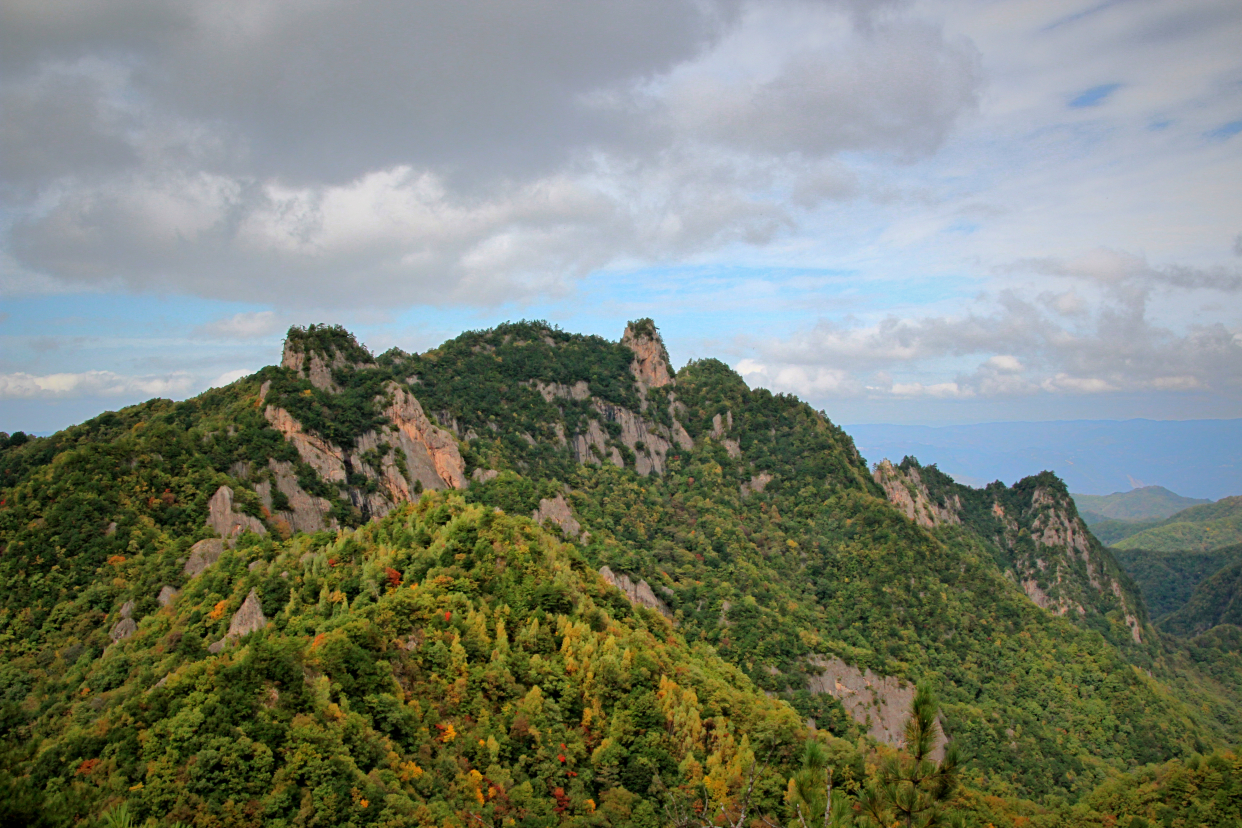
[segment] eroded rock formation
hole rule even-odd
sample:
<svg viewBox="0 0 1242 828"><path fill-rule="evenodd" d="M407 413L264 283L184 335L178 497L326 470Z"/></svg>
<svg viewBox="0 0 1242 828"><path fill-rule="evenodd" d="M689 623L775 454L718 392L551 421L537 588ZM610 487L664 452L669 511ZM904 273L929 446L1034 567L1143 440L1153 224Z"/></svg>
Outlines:
<svg viewBox="0 0 1242 828"><path fill-rule="evenodd" d="M294 465L286 461L269 460L268 467L272 472L275 482L275 490L284 495L290 507L286 510L276 510L273 505L273 481L263 480L255 485L255 490L264 506L273 514L274 521L283 523L291 532L315 532L336 524L330 517L331 503L325 499L308 494L298 483Z"/></svg>
<svg viewBox="0 0 1242 828"><path fill-rule="evenodd" d="M233 541L246 530L261 535L267 534L267 530L259 519L233 510L234 497L233 490L227 486L221 486L208 502L209 513L207 520L208 525L227 541Z"/></svg>
<svg viewBox="0 0 1242 828"><path fill-rule="evenodd" d="M577 539L581 538L583 534L580 523L574 518L571 510L563 495L558 494L553 498L545 498L540 501L538 507L531 516L536 524L542 525L546 521L550 521L560 529L566 537Z"/></svg>
<svg viewBox="0 0 1242 828"><path fill-rule="evenodd" d="M603 566L600 570L600 574L606 582L622 591L631 603L646 607L655 610L671 620L673 616L671 611L665 603L655 595L646 580L640 580L636 583L626 575L614 573L608 566Z"/></svg>
<svg viewBox="0 0 1242 828"><path fill-rule="evenodd" d="M674 382L667 351L653 323L649 319L628 324L621 340L622 345L630 349L634 354L630 369L640 387L640 392L645 396L646 389L663 387Z"/></svg>
<svg viewBox="0 0 1242 828"><path fill-rule="evenodd" d="M955 495L939 503L934 502L917 468L903 469L894 466L885 458L877 466L873 474L874 479L884 490L889 501L909 518L924 527L930 528L944 524L960 524L961 500Z"/></svg>
<svg viewBox="0 0 1242 828"><path fill-rule="evenodd" d="M223 543L220 539L210 538L195 543L190 550L190 555L183 568L184 574L190 577L194 577L200 574L217 561L221 557L224 548Z"/></svg>
<svg viewBox="0 0 1242 828"><path fill-rule="evenodd" d="M252 588L241 606L233 616L231 620L229 629L223 638L208 647L209 652L214 653L220 652L229 640L239 638L263 628L266 624L267 620L262 611L262 606L255 589Z"/></svg>
<svg viewBox="0 0 1242 828"><path fill-rule="evenodd" d="M808 689L813 693L827 693L839 701L852 718L865 728L873 738L896 747L903 746L905 727L915 694L915 686L896 677L878 675L870 670L859 670L836 657L816 655L807 660L816 671L808 680ZM942 733L931 756L937 761L943 758L946 741Z"/></svg>

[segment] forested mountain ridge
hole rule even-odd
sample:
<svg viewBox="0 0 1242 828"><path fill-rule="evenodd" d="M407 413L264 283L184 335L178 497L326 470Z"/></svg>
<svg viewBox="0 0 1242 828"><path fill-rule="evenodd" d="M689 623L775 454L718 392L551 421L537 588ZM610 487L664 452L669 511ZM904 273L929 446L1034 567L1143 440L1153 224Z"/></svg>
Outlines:
<svg viewBox="0 0 1242 828"><path fill-rule="evenodd" d="M1190 507L1179 512L1159 523L1116 542L1115 547L1123 549L1145 549L1161 551L1184 550L1211 550L1242 543L1242 495L1223 498L1213 503Z"/></svg>
<svg viewBox="0 0 1242 828"><path fill-rule="evenodd" d="M1090 525L1095 521L1091 518L1134 521L1163 520L1182 510L1198 505L1204 505L1213 502L1207 499L1184 497L1161 486L1152 485L1135 488L1125 492L1115 492L1109 495L1071 494L1084 520Z"/></svg>
<svg viewBox="0 0 1242 828"><path fill-rule="evenodd" d="M114 717L123 712L140 739L168 740L190 708L135 715L162 676L193 675L208 695L237 660L276 633L284 655L251 664L259 678L238 683L237 711L257 711L277 674L287 683L307 664L327 678L326 690L286 711L342 730L350 762L384 785L370 790L339 768L354 809L340 824L379 821L373 790L432 809L435 801L369 743L397 739L378 692L421 705L407 749L436 746L428 722L452 718L480 687L467 675L463 696L392 671L398 694L380 666L372 689L354 694L355 671L400 660L395 641L367 626L391 587L425 586L434 566L447 567L438 585L455 616L508 606L528 624L537 609L556 632L540 659L564 652L573 623L616 636L661 635L673 652L642 679L658 698L683 698L685 691L660 687L657 673L680 670L721 676L741 694L729 705L766 712L738 720L784 722L779 740L763 727L729 725L733 746L769 740L778 751L762 801L772 815L789 804L770 789L796 764L796 745L812 724L859 781L866 772L861 735L896 742L913 680L937 684L946 732L969 758L964 775L976 791L1037 799L1051 826L1071 803L1120 770L1233 743L1242 727L1231 661L1203 669L1161 644L1127 578L1079 521L1063 485L1050 474L972 491L911 460L871 472L846 433L794 398L750 389L723 363L704 359L673 374L654 325L643 319L618 344L529 322L465 334L427 353L371 355L341 329L292 330L280 365L180 404L153 400L0 454L1 694L9 774L34 801L86 804L129 799L159 819L192 801L127 793L158 765L176 777L209 760L242 769L260 762L281 797L254 797L266 821L284 819L324 796L309 779L273 770L290 756L289 730L248 733L253 752L220 760L219 747L191 740L165 765L141 764ZM668 804L646 771L605 773L606 762L541 792L522 806L530 824L644 824L634 815L642 802ZM535 598L455 574L453 566L496 568L505 557L477 546L496 510L514 518L491 544L523 543L530 516L566 541L537 540L575 574L563 593ZM492 773L484 755L459 754L428 777L467 793L443 806L465 825L471 767L505 793L540 776L513 770L514 751ZM710 740L664 749L678 771L634 744L630 732L618 768L637 755L681 786L710 777ZM347 634L360 648L330 671L312 666L320 639L357 621L364 628ZM425 521L436 508L475 527L472 553ZM732 746L714 760L731 768L717 798L738 799L748 753ZM124 756L128 787L73 770L93 760L119 768ZM585 692L576 666L558 680L557 700ZM692 712L656 706L665 731L675 734ZM461 643L467 665L490 661L486 646ZM600 706L606 718L628 717L636 698ZM724 690L693 690L709 708ZM521 692L550 684L525 672ZM406 506L428 489L457 490ZM454 633L446 628L437 633L452 656Z"/></svg>

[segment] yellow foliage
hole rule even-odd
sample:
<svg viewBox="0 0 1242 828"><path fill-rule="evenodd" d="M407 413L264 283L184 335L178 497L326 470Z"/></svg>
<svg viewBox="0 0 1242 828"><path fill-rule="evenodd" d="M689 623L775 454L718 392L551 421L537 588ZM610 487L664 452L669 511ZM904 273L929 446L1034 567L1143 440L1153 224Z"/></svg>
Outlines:
<svg viewBox="0 0 1242 828"><path fill-rule="evenodd" d="M213 621L218 620L222 617L226 610L228 605L227 598L218 602L213 608L209 614L209 619Z"/></svg>
<svg viewBox="0 0 1242 828"><path fill-rule="evenodd" d="M458 735L452 723L449 723L444 729L439 740L446 744L451 743L456 737Z"/></svg>

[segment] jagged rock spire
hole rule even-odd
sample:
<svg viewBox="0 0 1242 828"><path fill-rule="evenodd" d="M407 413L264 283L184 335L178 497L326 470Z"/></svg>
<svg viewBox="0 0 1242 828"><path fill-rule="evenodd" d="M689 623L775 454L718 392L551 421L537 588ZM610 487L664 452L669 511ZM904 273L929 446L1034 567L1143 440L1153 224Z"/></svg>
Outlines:
<svg viewBox="0 0 1242 828"><path fill-rule="evenodd" d="M661 387L675 383L669 363L669 357L659 332L654 323L649 317L628 323L620 343L633 351L634 355L630 368L640 386L644 389Z"/></svg>

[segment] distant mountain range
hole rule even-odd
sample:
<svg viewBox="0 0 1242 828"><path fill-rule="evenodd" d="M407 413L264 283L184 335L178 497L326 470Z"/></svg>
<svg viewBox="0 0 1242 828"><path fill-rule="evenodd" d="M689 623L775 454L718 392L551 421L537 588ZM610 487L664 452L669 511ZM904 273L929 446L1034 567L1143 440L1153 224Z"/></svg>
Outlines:
<svg viewBox="0 0 1242 828"><path fill-rule="evenodd" d="M1161 486L1147 486L1107 495L1072 494L1081 516L1091 525L1099 520L1110 519L1134 521L1161 520L1193 506L1210 503L1210 500L1184 497Z"/></svg>
<svg viewBox="0 0 1242 828"><path fill-rule="evenodd" d="M1163 421L1136 419L1121 421L1066 421L991 423L940 427L876 424L845 426L863 456L873 463L886 458L896 462L906 455L918 457L923 464L934 464L960 482L979 487L996 479L1010 483L1039 469L1053 470L1073 492L1100 495L1153 485L1163 486L1190 498L1215 500L1242 492L1242 419Z"/></svg>

